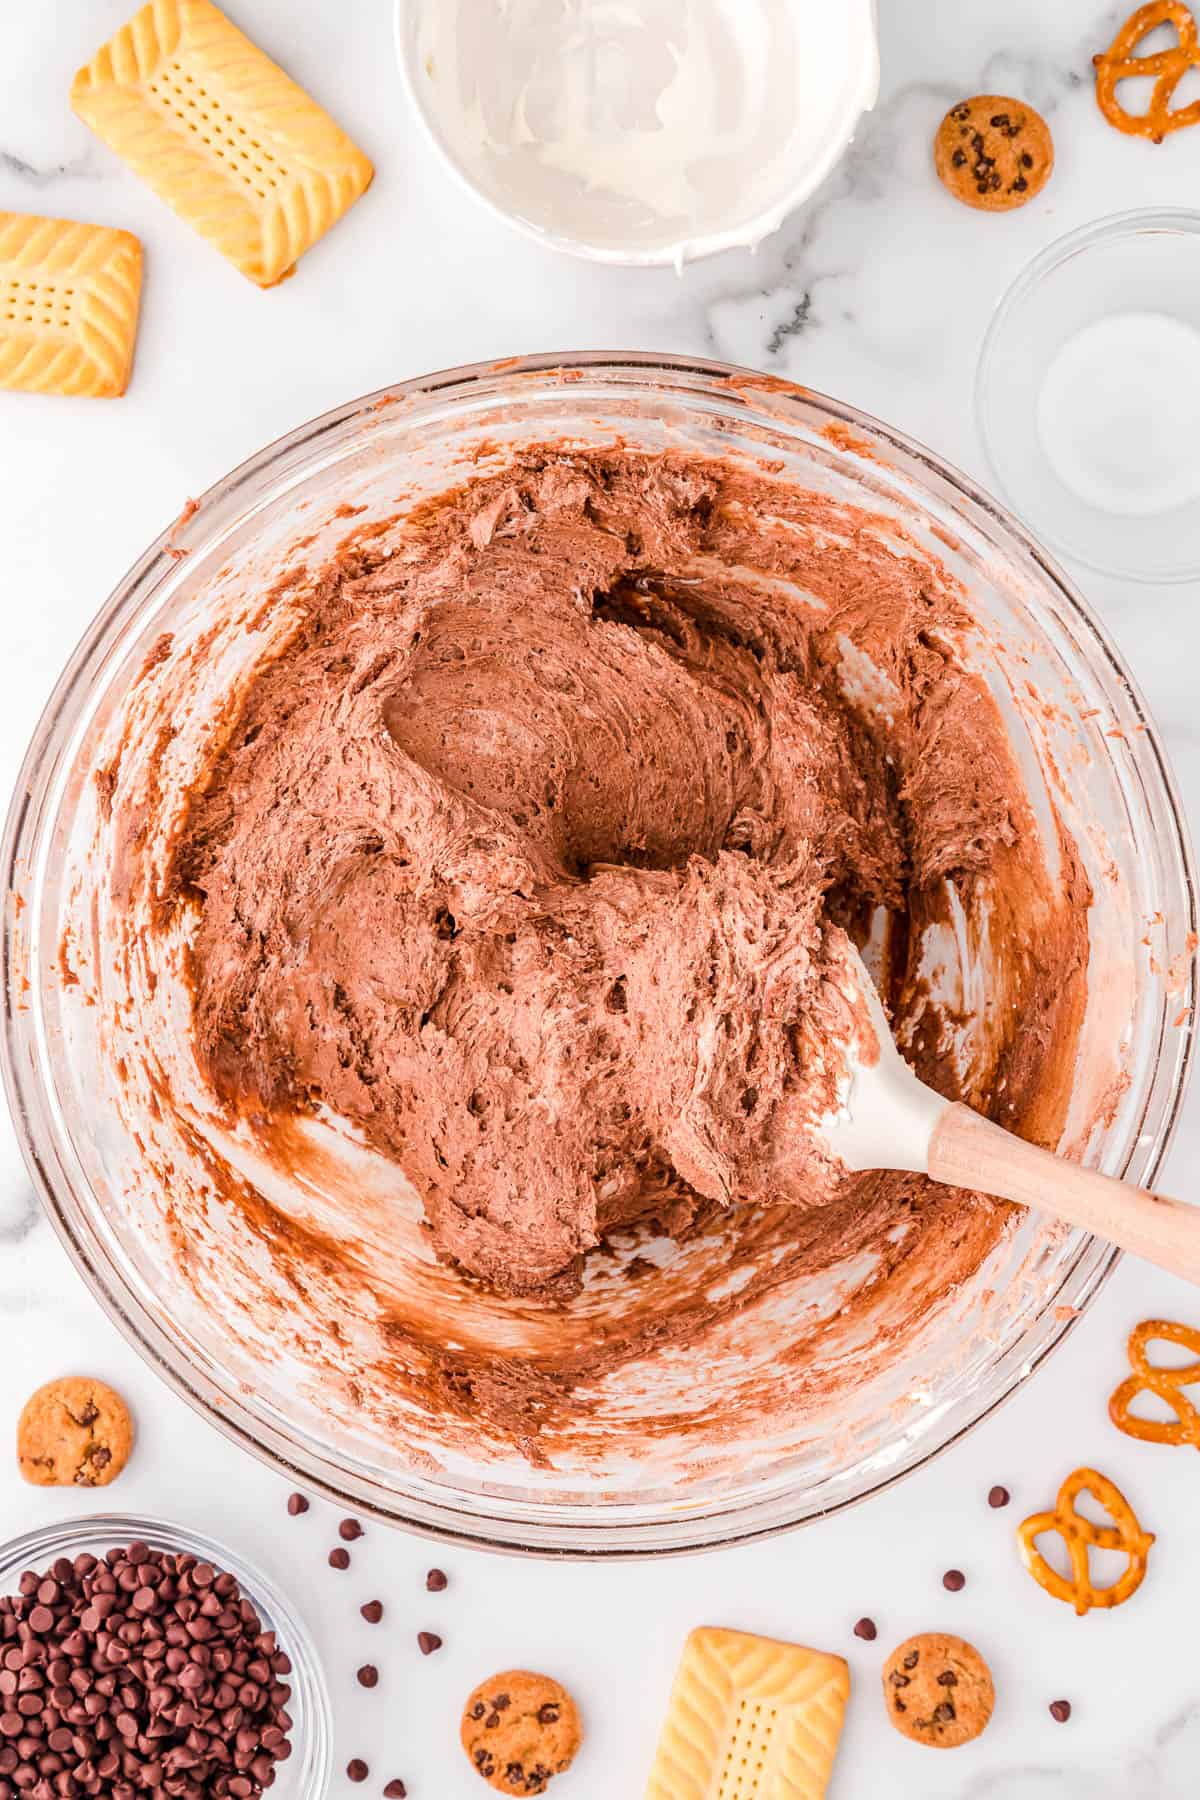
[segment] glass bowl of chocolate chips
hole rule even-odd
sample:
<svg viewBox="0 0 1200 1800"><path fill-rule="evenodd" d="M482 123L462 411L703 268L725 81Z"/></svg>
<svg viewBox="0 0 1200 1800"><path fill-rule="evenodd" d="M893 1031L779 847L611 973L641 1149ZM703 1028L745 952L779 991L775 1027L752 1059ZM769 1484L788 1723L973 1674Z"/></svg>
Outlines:
<svg viewBox="0 0 1200 1800"><path fill-rule="evenodd" d="M232 1551L182 1527L132 1516L104 1515L54 1524L12 1539L0 1552L0 1800L83 1800L84 1795L113 1800L256 1800L269 1789L283 1800L305 1800L325 1793L331 1762L331 1714L324 1679L308 1630L283 1595Z"/></svg>

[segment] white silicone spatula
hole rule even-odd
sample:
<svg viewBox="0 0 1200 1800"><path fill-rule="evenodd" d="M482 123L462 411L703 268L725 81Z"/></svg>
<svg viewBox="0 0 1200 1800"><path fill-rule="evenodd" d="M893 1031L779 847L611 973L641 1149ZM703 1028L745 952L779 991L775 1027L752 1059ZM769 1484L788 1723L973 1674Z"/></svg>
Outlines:
<svg viewBox="0 0 1200 1800"><path fill-rule="evenodd" d="M1011 1200L1090 1232L1170 1272L1200 1285L1200 1207L1159 1195L1066 1161L1017 1137L962 1104L949 1102L920 1081L898 1051L871 976L857 951L850 947L843 976L869 1014L880 1051L875 1061L855 1052L850 1056L836 1111L826 1113L813 1128L834 1154L852 1170L891 1169L919 1172L937 1181Z"/></svg>

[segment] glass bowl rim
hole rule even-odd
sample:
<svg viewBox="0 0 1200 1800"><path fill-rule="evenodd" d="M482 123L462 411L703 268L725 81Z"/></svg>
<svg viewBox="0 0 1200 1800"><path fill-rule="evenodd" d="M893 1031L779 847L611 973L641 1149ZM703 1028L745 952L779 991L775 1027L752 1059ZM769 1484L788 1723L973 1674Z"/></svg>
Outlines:
<svg viewBox="0 0 1200 1800"><path fill-rule="evenodd" d="M0 1544L0 1586L25 1569L44 1567L63 1554L97 1553L96 1546L141 1541L156 1550L183 1550L235 1576L244 1597L250 1600L293 1664L288 1678L301 1709L292 1734L293 1754L288 1766L296 1769L296 1800L323 1800L332 1775L333 1717L328 1685L313 1635L304 1619L278 1585L242 1553L198 1530L166 1519L144 1515L105 1512L52 1521L19 1534Z"/></svg>
<svg viewBox="0 0 1200 1800"><path fill-rule="evenodd" d="M987 467L999 495L1009 500L1009 487L1001 469L992 422L991 382L996 348L1019 308L1048 277L1074 258L1107 243L1148 233L1174 234L1181 237L1200 238L1200 210L1176 207L1131 209L1087 222L1055 239L1022 267L995 305L981 345L974 382L974 416ZM1174 586L1200 578L1200 562L1148 574L1146 570L1092 559L1086 549L1047 535L1058 551L1095 574L1144 586Z"/></svg>
<svg viewBox="0 0 1200 1800"><path fill-rule="evenodd" d="M763 406L757 417L774 426L804 426L810 413L841 429L875 438L921 478L967 503L986 527L999 533L1016 562L1047 583L1117 689L1128 720L1137 723L1140 764L1164 818L1181 881L1188 933L1198 930L1196 873L1187 825L1173 775L1141 694L1105 628L1062 569L1003 505L934 451L856 407L759 371L708 359L643 352L552 352L463 365L393 384L332 408L277 438L228 472L155 539L109 595L73 652L38 722L15 787L0 854L9 891L16 885L35 797L45 798L63 761L62 724L123 626L179 568L179 549L209 544L201 528L220 528L228 509L278 494L288 473L310 471L313 449L405 402L409 407L488 390L488 381L534 394L591 381L620 394L623 382L677 383L682 393ZM996 1366L1004 1375L988 1402L941 1437L867 1478L861 1489L820 1506L799 1506L785 1493L661 1510L652 1521L623 1519L628 1503L569 1508L569 1523L550 1520L554 1503L506 1504L506 1512L485 1514L450 1487L436 1499L381 1497L381 1487L340 1469L253 1413L180 1350L123 1279L80 1235L90 1222L69 1183L64 1204L30 1114L44 1089L40 1069L30 1078L20 1056L22 1029L13 989L21 974L13 950L13 908L6 908L2 941L6 1028L0 1038L0 1067L27 1169L55 1230L93 1294L145 1361L210 1423L268 1465L338 1503L433 1539L501 1552L599 1560L696 1553L769 1537L867 1500L943 1452L996 1410L1065 1338L1120 1258L1117 1249L1081 1232L1058 1289L1060 1299L1071 1285L1070 1316L1037 1315L1040 1336L1032 1346L1023 1336ZM1194 1026L1187 1025L1166 1109L1138 1179L1152 1183L1174 1135L1193 1062ZM1195 997L1200 952L1188 956L1186 994ZM1135 1139L1125 1165L1145 1146Z"/></svg>

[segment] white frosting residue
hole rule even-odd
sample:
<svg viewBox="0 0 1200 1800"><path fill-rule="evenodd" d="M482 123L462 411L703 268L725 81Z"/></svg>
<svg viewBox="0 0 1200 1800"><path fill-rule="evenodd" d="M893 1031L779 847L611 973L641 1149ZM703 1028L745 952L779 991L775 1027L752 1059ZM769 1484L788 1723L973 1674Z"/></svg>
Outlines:
<svg viewBox="0 0 1200 1800"><path fill-rule="evenodd" d="M832 7L810 0L409 0L401 41L417 95L437 136L472 183L497 205L554 238L587 244L614 256L676 261L722 242L756 242L825 173L876 93L877 65L872 0L840 0Z"/></svg>

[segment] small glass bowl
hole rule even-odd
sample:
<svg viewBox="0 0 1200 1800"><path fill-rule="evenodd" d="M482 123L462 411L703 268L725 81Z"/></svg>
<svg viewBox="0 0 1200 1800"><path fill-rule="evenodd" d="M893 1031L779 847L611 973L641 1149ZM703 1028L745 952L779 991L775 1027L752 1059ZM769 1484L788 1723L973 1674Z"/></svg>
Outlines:
<svg viewBox="0 0 1200 1800"><path fill-rule="evenodd" d="M112 1548L140 1541L156 1551L185 1551L233 1575L258 1613L264 1628L275 1633L280 1648L293 1664L287 1680L293 1692L287 1708L293 1720L291 1758L279 1764L271 1800L321 1800L329 1785L332 1763L332 1713L326 1683L311 1634L290 1603L262 1573L227 1546L182 1526L133 1515L102 1514L54 1523L20 1535L0 1547L0 1593L15 1594L20 1575L29 1569L43 1571L62 1555L71 1558L85 1552L101 1558Z"/></svg>
<svg viewBox="0 0 1200 1800"><path fill-rule="evenodd" d="M983 447L998 489L1029 528L1060 551L1095 571L1138 582L1182 582L1200 577L1200 496L1191 493L1159 509L1137 509L1132 495L1129 509L1084 497L1083 488L1069 485L1048 453L1038 419L1044 391L1063 351L1093 329L1125 318L1127 348L1134 316L1156 315L1200 333L1200 213L1181 209L1131 211L1094 222L1054 242L1026 267L998 305L982 348L976 383L976 415ZM1165 406L1165 395L1151 391L1129 417ZM1129 430L1128 447L1136 454L1139 433Z"/></svg>

